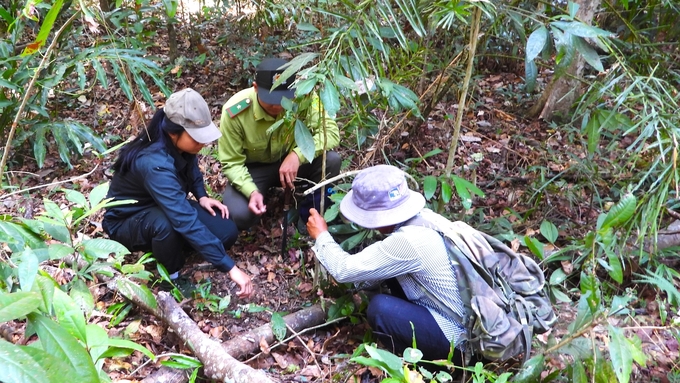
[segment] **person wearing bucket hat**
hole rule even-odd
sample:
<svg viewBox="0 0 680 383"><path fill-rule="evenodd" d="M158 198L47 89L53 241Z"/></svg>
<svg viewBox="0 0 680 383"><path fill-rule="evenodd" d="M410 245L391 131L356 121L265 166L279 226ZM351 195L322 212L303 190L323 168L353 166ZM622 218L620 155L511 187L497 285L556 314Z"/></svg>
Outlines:
<svg viewBox="0 0 680 383"><path fill-rule="evenodd" d="M295 96L295 90L292 86L296 77L295 73L271 89L284 72L287 61L279 58L266 58L257 65L254 85L235 94L223 106L220 124L222 136L218 141L218 156L228 183L222 197L239 229L244 230L256 224L266 209L265 199L268 189L278 186L295 190L297 179L309 180L315 183L320 181L322 176L322 153L326 153L325 175L330 178L340 173L341 157L332 149L339 144L339 130L336 122L322 107L318 95L313 94L304 124L310 129L314 139L315 155L311 163L303 156L300 148L296 146L294 136L280 129L272 133L268 130L283 117L284 110L281 104L283 97L292 100ZM300 203L300 217L306 222L309 206L319 207L320 191Z"/></svg>
<svg viewBox="0 0 680 383"><path fill-rule="evenodd" d="M466 329L439 308L422 289L439 298L456 312L463 313L464 308L444 241L439 233L431 228L407 224L421 215L438 215L425 207L425 198L419 193L409 189L404 172L396 167L387 165L378 165L362 170L354 179L351 190L341 201L340 211L345 218L367 229L375 229L389 236L355 254L346 253L333 239L323 218L312 208L307 225L308 233L315 241L313 249L318 259L339 283L353 282L360 283L362 287L378 286L384 282L389 288L391 294L376 294L370 300L367 312L368 321L381 343L391 351L400 353L412 345L414 335L418 349L422 351L424 360L446 359L449 355L451 342L455 344L453 361L458 366L462 365L461 344L455 341L462 339Z"/></svg>
<svg viewBox="0 0 680 383"><path fill-rule="evenodd" d="M163 108L158 109L144 131L122 148L119 156L112 167L114 172L107 196L119 204L107 207L102 226L110 238L121 243L131 251L151 251L156 261L164 266L173 279L177 278L188 254L181 249L190 247L199 253L219 270L228 273L241 289L236 294L244 298L252 294L253 286L250 277L237 267L227 251L237 239L238 230L235 224L229 217L229 210L225 205L207 195L196 155L206 145L220 137L221 133L214 124L208 105L200 94L193 89L187 88L170 95ZM187 199L190 192L196 200Z"/></svg>

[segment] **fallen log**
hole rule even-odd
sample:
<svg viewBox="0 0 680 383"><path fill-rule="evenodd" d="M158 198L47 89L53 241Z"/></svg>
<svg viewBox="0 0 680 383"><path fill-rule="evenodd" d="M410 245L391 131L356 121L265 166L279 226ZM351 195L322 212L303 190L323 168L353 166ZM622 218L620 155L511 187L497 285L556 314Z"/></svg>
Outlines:
<svg viewBox="0 0 680 383"><path fill-rule="evenodd" d="M172 368L166 366L162 366L161 368L141 381L141 383L185 383L189 381L186 371Z"/></svg>
<svg viewBox="0 0 680 383"><path fill-rule="evenodd" d="M270 324L266 324L236 336L222 344L224 351L233 357L238 359L242 358L259 350L260 341L264 339L269 345L276 340ZM315 305L310 307L285 316L283 318L285 322L292 330L297 332L304 329L324 323L326 316L320 305Z"/></svg>
<svg viewBox="0 0 680 383"><path fill-rule="evenodd" d="M207 377L221 381L239 383L274 383L263 371L254 369L247 365L240 362L225 352L219 343L209 338L176 302L168 292L159 292L157 298L161 318L193 351L195 355L204 365L204 372Z"/></svg>

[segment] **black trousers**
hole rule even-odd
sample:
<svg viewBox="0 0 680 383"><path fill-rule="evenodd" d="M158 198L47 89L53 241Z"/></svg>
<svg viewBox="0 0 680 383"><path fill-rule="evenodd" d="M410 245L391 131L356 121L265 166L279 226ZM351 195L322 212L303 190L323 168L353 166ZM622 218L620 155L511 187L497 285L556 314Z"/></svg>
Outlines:
<svg viewBox="0 0 680 383"><path fill-rule="evenodd" d="M166 268L169 274L181 270L191 249L188 242L181 234L174 230L168 218L159 207L154 207L142 211L119 222L105 222L106 228L110 238L121 243L131 251L151 251L154 258ZM197 212L198 218L207 228L213 234L222 242L226 251L234 244L238 236L238 230L234 222L230 219L223 219L218 213L215 217L210 214L195 201L190 200L191 205ZM200 253L201 249L192 249Z"/></svg>
<svg viewBox="0 0 680 383"><path fill-rule="evenodd" d="M243 195L228 183L223 194L223 203L229 208L230 216L240 230L246 230L258 223L260 216L253 213L248 209L249 197ZM264 195L266 205L267 191L273 187L281 186L279 172L281 161L271 163L254 163L246 165L253 180L257 186L259 191ZM317 184L321 180L322 172L322 159L320 155L313 162L304 164L300 166L297 177L309 180ZM326 177L330 178L339 174L342 161L338 153L329 150L326 154Z"/></svg>

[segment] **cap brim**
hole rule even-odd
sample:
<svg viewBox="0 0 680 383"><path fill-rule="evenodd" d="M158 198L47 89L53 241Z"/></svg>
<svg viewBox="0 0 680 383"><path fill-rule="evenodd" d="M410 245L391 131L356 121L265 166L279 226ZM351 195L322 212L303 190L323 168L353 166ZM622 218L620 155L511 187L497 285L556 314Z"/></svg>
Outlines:
<svg viewBox="0 0 680 383"><path fill-rule="evenodd" d="M186 132L197 142L203 144L207 144L219 139L222 135L222 134L212 121L210 124L204 127L198 128L185 128Z"/></svg>
<svg viewBox="0 0 680 383"><path fill-rule="evenodd" d="M409 198L402 204L394 208L387 210L363 210L353 203L353 191L351 190L342 200L340 206L340 210L344 217L362 227L369 229L373 229L395 225L404 222L417 215L425 206L425 199L421 193L409 190L410 194Z"/></svg>
<svg viewBox="0 0 680 383"><path fill-rule="evenodd" d="M293 99L295 94L295 89L280 90L270 91L264 88L258 87L257 93L260 100L267 104L276 105L280 105L281 101L284 96L289 99Z"/></svg>

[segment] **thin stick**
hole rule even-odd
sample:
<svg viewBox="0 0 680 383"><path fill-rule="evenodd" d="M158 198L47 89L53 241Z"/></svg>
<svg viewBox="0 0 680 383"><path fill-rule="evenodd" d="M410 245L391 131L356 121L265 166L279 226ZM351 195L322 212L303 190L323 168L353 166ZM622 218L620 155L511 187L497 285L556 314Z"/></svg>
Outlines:
<svg viewBox="0 0 680 383"><path fill-rule="evenodd" d="M20 190L4 195L0 196L0 200L4 199L10 196L32 190L59 184L73 181L87 177L90 175L98 168L99 164L96 164L94 168L89 172L85 174L70 178L71 179L61 181L57 181L50 183L36 186L25 189Z"/></svg>
<svg viewBox="0 0 680 383"><path fill-rule="evenodd" d="M340 317L326 322L319 325L307 328L299 332L294 335L287 338L269 347L270 350L284 344L290 340L299 336L300 335L312 330L324 327L331 324L338 322L347 318L348 317ZM247 363L246 364L258 358L263 352L259 352L259 353L250 358L243 363Z"/></svg>
<svg viewBox="0 0 680 383"><path fill-rule="evenodd" d="M343 173L331 178L319 183L303 192L303 197L312 193L316 190L328 184L349 176L352 176L360 172L360 170L352 170L354 171L350 171Z"/></svg>

